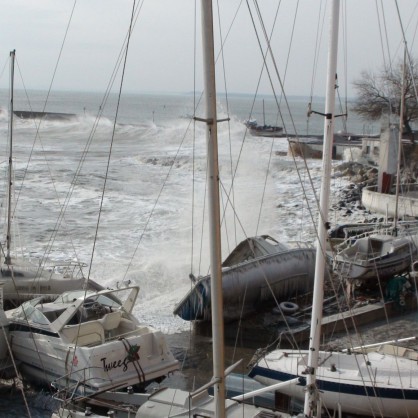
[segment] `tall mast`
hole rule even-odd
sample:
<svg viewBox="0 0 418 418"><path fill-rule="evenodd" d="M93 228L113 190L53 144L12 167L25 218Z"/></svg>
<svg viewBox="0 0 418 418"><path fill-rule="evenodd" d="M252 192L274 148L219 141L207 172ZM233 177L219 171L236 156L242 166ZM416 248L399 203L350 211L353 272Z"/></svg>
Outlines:
<svg viewBox="0 0 418 418"><path fill-rule="evenodd" d="M9 156L8 179L8 185L7 220L6 250L5 264L10 265L11 263L11 258L10 254L11 248L11 233L12 203L12 162L13 140L13 118L14 82L14 72L15 50L10 52L10 94L9 117Z"/></svg>
<svg viewBox="0 0 418 418"><path fill-rule="evenodd" d="M211 283L212 336L213 340L213 355L214 391L217 418L225 418L225 383L224 360L224 335L221 255L220 209L217 129L216 94L214 49L212 0L201 0L202 16L202 37L206 111L206 132L208 167L208 180L209 222L210 249Z"/></svg>
<svg viewBox="0 0 418 418"><path fill-rule="evenodd" d="M263 117L263 126L266 126L265 115L265 107L264 98L262 101Z"/></svg>
<svg viewBox="0 0 418 418"><path fill-rule="evenodd" d="M404 123L403 125L405 97L406 75L406 62L407 46L405 42L404 50L403 71L402 77L401 92L400 114L399 117L399 130L398 143L397 164L396 187L396 192L394 224L394 232L397 236L398 214L398 205L400 190L401 165L402 151L402 143L403 131Z"/></svg>
<svg viewBox="0 0 418 418"><path fill-rule="evenodd" d="M327 228L329 205L330 183L332 153L335 98L335 79L337 63L338 31L339 8L340 0L333 0L331 6L329 30L329 40L327 70L327 80L324 127L322 173L322 181L320 195L320 202L318 226L318 239L317 243L312 315L309 344L308 372L307 377L307 389L305 397L304 414L308 417L313 417L320 416L320 412L317 407L318 396L318 392L316 388L316 372L318 363L322 317L323 303L324 279L326 260L326 256L325 252L327 236Z"/></svg>

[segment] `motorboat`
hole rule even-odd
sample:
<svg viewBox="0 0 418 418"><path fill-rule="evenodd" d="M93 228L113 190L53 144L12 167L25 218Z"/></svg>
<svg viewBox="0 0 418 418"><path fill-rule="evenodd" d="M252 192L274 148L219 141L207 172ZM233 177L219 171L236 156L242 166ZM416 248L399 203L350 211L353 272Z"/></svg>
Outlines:
<svg viewBox="0 0 418 418"><path fill-rule="evenodd" d="M329 410L341 411L360 415L394 417L400 418L415 416L418 409L418 376L416 372L418 353L413 350L391 344L381 343L369 348L359 348L340 352L319 351L319 367L315 370L316 376L316 384L319 391L322 405ZM309 350L284 350L278 349L271 352L257 361L248 375L264 385L275 384L297 378L305 380L310 371L307 363ZM304 382L295 382L294 384L282 387L280 393L301 401L305 398L306 387Z"/></svg>
<svg viewBox="0 0 418 418"><path fill-rule="evenodd" d="M28 380L39 384L48 385L52 383L55 388L66 388L74 393L89 394L106 390L131 386L135 388L141 388L153 381L160 380L179 368L179 364L169 349L162 333L138 321L132 313L139 290L139 286L129 286L122 288L95 292L82 290L65 292L52 302L44 302L42 297L35 298L12 310L5 311L9 322L10 345L14 358L21 363L21 374Z"/></svg>
<svg viewBox="0 0 418 418"><path fill-rule="evenodd" d="M267 235L246 238L232 251L222 264L222 289L224 304L224 320L231 321L255 312L270 303L273 307L275 301L285 302L294 295L311 291L313 286L315 258L316 250L312 247L300 244L293 247L289 247ZM174 310L175 314L188 321L203 320L211 320L211 276L208 275L194 280L194 286L177 305Z"/></svg>

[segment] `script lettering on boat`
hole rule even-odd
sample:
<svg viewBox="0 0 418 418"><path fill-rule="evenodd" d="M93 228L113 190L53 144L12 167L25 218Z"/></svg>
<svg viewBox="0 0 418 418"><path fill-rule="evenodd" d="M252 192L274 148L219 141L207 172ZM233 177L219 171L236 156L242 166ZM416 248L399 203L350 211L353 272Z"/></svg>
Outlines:
<svg viewBox="0 0 418 418"><path fill-rule="evenodd" d="M130 347L127 351L127 355L123 360L119 359L109 363L106 362L107 357L101 358L101 361L103 365L103 369L107 372L111 371L110 370L122 367L122 371L125 372L127 371L129 362L130 363L139 360L139 351L140 347L135 345Z"/></svg>

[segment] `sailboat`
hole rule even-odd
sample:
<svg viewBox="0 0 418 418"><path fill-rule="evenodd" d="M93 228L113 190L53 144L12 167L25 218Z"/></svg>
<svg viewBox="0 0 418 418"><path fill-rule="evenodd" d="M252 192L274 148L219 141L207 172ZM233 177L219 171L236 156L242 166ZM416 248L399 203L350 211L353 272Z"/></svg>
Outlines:
<svg viewBox="0 0 418 418"><path fill-rule="evenodd" d="M254 237L250 237L241 242L229 255L222 264L222 292L224 304L224 321L238 320L269 306L273 307L276 301L285 301L294 296L312 291L315 265L315 249L307 244L290 247L266 235ZM211 276L207 275L194 280L194 286L175 307L174 313L185 320L192 321L211 320Z"/></svg>
<svg viewBox="0 0 418 418"><path fill-rule="evenodd" d="M271 125L267 125L265 119L265 109L264 98L262 102L263 104L263 125L259 125L255 119L251 119L244 122L246 126L251 135L255 136L268 137L279 137L283 136L283 127Z"/></svg>
<svg viewBox="0 0 418 418"><path fill-rule="evenodd" d="M416 366L416 359L405 358L400 355L403 351L398 347L388 351L368 350L362 347L358 352L334 352L320 351L320 336L322 317L324 273L326 258L326 243L327 235L326 228L329 203L329 193L335 93L335 82L338 33L339 0L333 0L331 8L330 39L329 43L326 106L325 110L323 172L320 200L320 214L318 224L318 233L316 266L311 327L308 350L290 350L276 349L257 361L248 375L264 384L285 382L299 377L306 379L306 388L294 384L278 390L284 394L305 401L304 414L308 417L320 416L322 407L332 410L371 416L377 415L400 418L415 416L418 409L418 376Z"/></svg>
<svg viewBox="0 0 418 418"><path fill-rule="evenodd" d="M82 273L83 263L74 262L44 266L37 266L21 258L12 257L12 225L14 208L12 207L13 181L13 152L14 78L15 49L10 54L10 92L9 115L9 140L7 205L6 242L1 244L0 263L0 280L4 281L3 295L6 306L15 306L38 295L49 296L51 300L65 291L86 288L94 290L102 290L102 286L92 280L87 280Z"/></svg>
<svg viewBox="0 0 418 418"><path fill-rule="evenodd" d="M374 233L357 239L352 243L346 247L342 246L333 258L333 267L334 271L340 274L342 278L352 281L356 280L364 282L375 281L377 277L381 281L409 271L413 260L417 253L417 249L414 243L408 237L396 237L392 235Z"/></svg>

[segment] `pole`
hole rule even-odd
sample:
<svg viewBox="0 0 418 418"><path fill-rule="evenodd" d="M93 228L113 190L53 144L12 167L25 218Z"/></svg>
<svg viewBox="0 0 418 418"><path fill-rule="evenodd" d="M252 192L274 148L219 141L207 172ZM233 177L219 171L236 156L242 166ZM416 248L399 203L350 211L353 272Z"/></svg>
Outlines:
<svg viewBox="0 0 418 418"><path fill-rule="evenodd" d="M7 219L6 249L6 255L5 262L6 266L11 264L11 228L12 210L11 206L12 202L12 165L13 137L13 121L14 109L13 105L14 99L14 72L15 50L10 52L10 94L9 117L9 156L8 179L8 196Z"/></svg>
<svg viewBox="0 0 418 418"><path fill-rule="evenodd" d="M208 166L208 190L209 212L210 255L211 275L211 299L212 321L213 356L214 390L216 418L225 418L225 383L224 360L224 338L223 307L221 259L220 208L217 129L216 94L214 49L212 0L201 0L202 16L202 33L206 112L206 131Z"/></svg>
<svg viewBox="0 0 418 418"><path fill-rule="evenodd" d="M304 414L308 417L313 417L320 416L321 411L318 408L318 392L316 386L316 372L318 363L322 317L323 301L324 278L326 262L326 256L325 252L327 236L327 229L329 205L330 181L333 138L334 110L335 106L335 79L337 63L338 37L339 0L333 0L331 4L329 41L328 54L326 99L325 108L322 173L322 181L320 195L320 202L318 226L318 239L317 243L312 315L309 344L309 349L307 383L307 388L305 397Z"/></svg>
<svg viewBox="0 0 418 418"><path fill-rule="evenodd" d="M396 192L394 224L394 230L395 236L397 236L398 212L399 208L398 207L400 188L401 167L402 149L403 125L404 108L405 94L405 90L406 80L405 82L406 74L406 58L407 48L405 43L404 54L403 67L403 71L401 89L401 101L400 105L399 128L398 146L397 165L396 188Z"/></svg>

